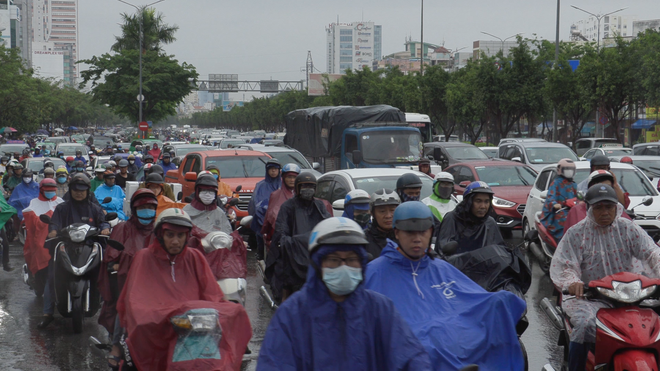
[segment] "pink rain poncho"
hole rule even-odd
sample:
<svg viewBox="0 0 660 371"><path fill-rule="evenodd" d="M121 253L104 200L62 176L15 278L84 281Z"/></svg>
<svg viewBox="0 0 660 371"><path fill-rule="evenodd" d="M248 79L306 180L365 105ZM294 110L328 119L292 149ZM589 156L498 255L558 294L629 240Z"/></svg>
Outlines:
<svg viewBox="0 0 660 371"><path fill-rule="evenodd" d="M578 282L586 284L593 280L597 280L618 272L631 272L654 278L660 277L660 248L643 229L630 220L620 217L623 206L618 204L617 217L611 225L604 227L597 224L593 215L593 209L588 210L587 217L569 229L560 242L551 262L550 276L554 284L561 290L567 290L571 284ZM581 299L566 295L561 307L569 316L574 327L570 337L572 342L585 343L595 343L596 327L595 321L597 312L600 308L610 307L606 303Z"/></svg>

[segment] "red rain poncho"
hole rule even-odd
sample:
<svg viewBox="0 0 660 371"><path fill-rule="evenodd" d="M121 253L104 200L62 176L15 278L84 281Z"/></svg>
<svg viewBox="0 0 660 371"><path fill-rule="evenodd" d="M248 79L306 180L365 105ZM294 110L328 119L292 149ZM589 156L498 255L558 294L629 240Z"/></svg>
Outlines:
<svg viewBox="0 0 660 371"><path fill-rule="evenodd" d="M140 371L181 370L240 370L242 358L252 333L250 321L242 305L223 300L223 294L204 256L194 249L186 248L172 259L158 241L154 240L149 247L138 252L135 256L124 287L117 305L121 326L127 329L128 336L127 341L131 357ZM212 308L218 311L222 334L220 346L221 360L207 359L172 363L170 356L178 336L170 322L171 316L180 315L193 308ZM176 263L171 265L170 258Z"/></svg>
<svg viewBox="0 0 660 371"><path fill-rule="evenodd" d="M286 187L283 179L281 188L273 192L270 196L266 213L263 225L261 232L264 237L265 246L269 249L271 240L275 231L275 225L280 208L283 203L294 196L294 190Z"/></svg>
<svg viewBox="0 0 660 371"><path fill-rule="evenodd" d="M230 234L233 239L232 245L230 249L219 249L205 254L201 241L208 233L194 226L191 234L192 236L187 245L200 251L205 256L214 275L217 280L228 278L247 278L247 249L243 240L238 231L235 231Z"/></svg>
<svg viewBox="0 0 660 371"><path fill-rule="evenodd" d="M41 192L38 197L32 200L27 208L23 210L23 216L26 229L26 239L23 250L26 263L33 275L42 269L47 268L50 258L50 254L48 250L44 245L48 232L48 225L39 220L40 215L45 214L52 217L55 207L64 201L58 197L51 201L47 200Z"/></svg>

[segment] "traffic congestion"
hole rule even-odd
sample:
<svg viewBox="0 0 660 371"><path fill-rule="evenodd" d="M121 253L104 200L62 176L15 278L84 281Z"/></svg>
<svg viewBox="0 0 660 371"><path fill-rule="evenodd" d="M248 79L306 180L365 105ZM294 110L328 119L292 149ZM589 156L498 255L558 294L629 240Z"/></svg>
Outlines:
<svg viewBox="0 0 660 371"><path fill-rule="evenodd" d="M6 335L15 330L9 318L21 318L30 335L22 348L42 355L28 360L10 345L1 345L11 369L218 370L395 370L564 370L609 369L628 364L656 366L660 347L660 290L660 196L656 172L660 159L648 144L627 148L610 138L579 139L574 147L537 138L503 138L497 147L478 147L451 137L439 142L430 125L419 125L418 117L389 106L341 107L317 107L289 112L285 132L250 131L164 126L141 131L130 127L60 129L7 135L0 146L3 196L0 207L4 291L0 300L0 326Z"/></svg>

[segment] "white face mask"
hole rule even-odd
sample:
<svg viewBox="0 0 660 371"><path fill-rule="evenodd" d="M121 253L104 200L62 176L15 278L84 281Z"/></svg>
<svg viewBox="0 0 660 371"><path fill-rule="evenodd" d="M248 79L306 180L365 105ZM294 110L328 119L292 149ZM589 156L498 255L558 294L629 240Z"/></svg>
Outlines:
<svg viewBox="0 0 660 371"><path fill-rule="evenodd" d="M213 202L214 202L216 198L216 194L212 191L201 191L199 194L199 198L201 202L205 205L209 205Z"/></svg>
<svg viewBox="0 0 660 371"><path fill-rule="evenodd" d="M575 170L573 169L567 169L563 171L563 176L568 179L572 179L573 178L575 174Z"/></svg>
<svg viewBox="0 0 660 371"><path fill-rule="evenodd" d="M26 184L31 182L32 180L32 178L23 178L24 183L26 183Z"/></svg>

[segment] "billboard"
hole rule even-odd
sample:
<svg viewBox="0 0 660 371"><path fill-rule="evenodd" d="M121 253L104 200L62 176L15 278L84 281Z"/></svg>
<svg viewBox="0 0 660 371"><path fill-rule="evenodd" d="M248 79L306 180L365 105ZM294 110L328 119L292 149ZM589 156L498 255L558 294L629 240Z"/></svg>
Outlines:
<svg viewBox="0 0 660 371"><path fill-rule="evenodd" d="M226 112L231 111L232 108L237 107L243 107L244 103L245 102L239 101L223 101L223 111Z"/></svg>
<svg viewBox="0 0 660 371"><path fill-rule="evenodd" d="M239 92L238 81L238 74L209 74L208 91L231 92Z"/></svg>
<svg viewBox="0 0 660 371"><path fill-rule="evenodd" d="M325 95L324 83L337 81L339 79L344 75L341 74L309 74L308 93L309 96L321 96Z"/></svg>
<svg viewBox="0 0 660 371"><path fill-rule="evenodd" d="M374 22L359 22L353 24L353 40L355 40L355 50L353 54L353 68L359 70L365 66L371 68L372 66L373 60L374 32Z"/></svg>
<svg viewBox="0 0 660 371"><path fill-rule="evenodd" d="M32 61L32 65L35 70L36 75L43 78L53 78L57 81L64 81L64 52L60 51L56 51L34 50L33 47Z"/></svg>

